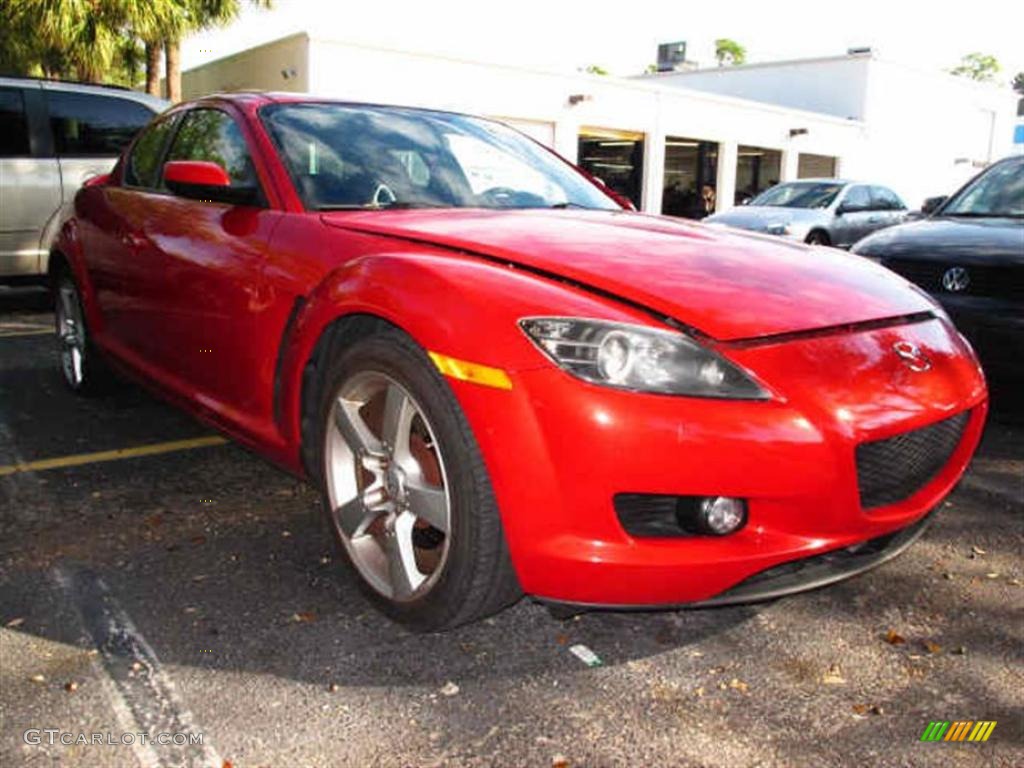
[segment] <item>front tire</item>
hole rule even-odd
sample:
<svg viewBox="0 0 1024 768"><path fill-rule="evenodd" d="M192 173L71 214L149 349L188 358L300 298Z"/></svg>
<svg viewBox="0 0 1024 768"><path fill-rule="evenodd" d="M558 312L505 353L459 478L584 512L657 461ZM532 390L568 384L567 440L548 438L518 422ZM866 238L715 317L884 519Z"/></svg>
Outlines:
<svg viewBox="0 0 1024 768"><path fill-rule="evenodd" d="M339 351L326 350L319 384L318 423L316 466L319 470L328 525L339 547L370 599L392 619L420 632L447 629L494 613L519 598L520 591L511 565L491 485L476 442L458 402L423 350L398 329L381 325L378 330Z"/></svg>

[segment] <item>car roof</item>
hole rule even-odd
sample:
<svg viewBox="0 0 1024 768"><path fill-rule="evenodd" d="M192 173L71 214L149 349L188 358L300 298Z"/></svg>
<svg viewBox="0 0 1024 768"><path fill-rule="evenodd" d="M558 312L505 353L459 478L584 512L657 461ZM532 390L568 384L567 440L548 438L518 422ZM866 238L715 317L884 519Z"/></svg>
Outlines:
<svg viewBox="0 0 1024 768"><path fill-rule="evenodd" d="M271 104L334 104L360 107L403 110L439 114L457 115L496 122L502 121L480 115L448 109L401 104L364 101L296 92L282 92L255 90L244 90L228 92L213 93L185 101L174 106L187 108L194 105L213 102L230 102L242 107L257 108Z"/></svg>
<svg viewBox="0 0 1024 768"><path fill-rule="evenodd" d="M70 92L88 93L122 98L144 104L159 113L171 106L170 102L143 92L137 91L124 86L86 83L78 81L12 76L0 76L0 85L28 87L34 85L46 90L56 90Z"/></svg>

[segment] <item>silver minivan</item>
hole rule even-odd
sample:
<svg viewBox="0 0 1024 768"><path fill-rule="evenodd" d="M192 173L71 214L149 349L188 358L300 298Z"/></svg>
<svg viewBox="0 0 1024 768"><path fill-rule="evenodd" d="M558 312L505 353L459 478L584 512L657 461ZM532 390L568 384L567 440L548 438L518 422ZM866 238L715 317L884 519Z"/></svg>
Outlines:
<svg viewBox="0 0 1024 768"><path fill-rule="evenodd" d="M89 177L108 172L132 136L170 103L146 94L120 88L24 78L0 77L0 282L33 281L46 275L50 244L71 204L76 190Z"/></svg>

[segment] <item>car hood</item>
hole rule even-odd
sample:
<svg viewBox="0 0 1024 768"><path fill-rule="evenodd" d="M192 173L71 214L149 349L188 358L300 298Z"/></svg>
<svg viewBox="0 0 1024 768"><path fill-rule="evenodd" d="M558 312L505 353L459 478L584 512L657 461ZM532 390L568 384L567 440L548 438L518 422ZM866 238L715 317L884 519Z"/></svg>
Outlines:
<svg viewBox="0 0 1024 768"><path fill-rule="evenodd" d="M767 231L770 227L791 224L802 224L823 223L831 217L826 210L761 206L740 206L708 217L703 221L757 231Z"/></svg>
<svg viewBox="0 0 1024 768"><path fill-rule="evenodd" d="M1024 263L1024 221L1010 218L946 218L938 217L884 229L858 242L854 247L856 253L881 259L896 258L921 258L941 260L955 259L968 264L978 260L991 264L994 260L1020 264Z"/></svg>
<svg viewBox="0 0 1024 768"><path fill-rule="evenodd" d="M736 340L893 317L932 309L930 301L905 281L868 260L832 248L812 248L767 237L711 227L685 221L626 212L526 210L509 211L459 210L338 212L322 216L328 226L418 241L481 255L571 280L643 305L720 340Z"/></svg>

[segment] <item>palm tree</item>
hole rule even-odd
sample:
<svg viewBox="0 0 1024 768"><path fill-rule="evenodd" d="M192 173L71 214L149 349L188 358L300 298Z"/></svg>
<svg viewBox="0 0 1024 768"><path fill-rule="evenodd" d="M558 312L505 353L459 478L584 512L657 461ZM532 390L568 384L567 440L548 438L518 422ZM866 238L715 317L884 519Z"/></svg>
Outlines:
<svg viewBox="0 0 1024 768"><path fill-rule="evenodd" d="M188 6L184 19L184 23L179 29L171 31L163 37L165 57L167 92L167 98L173 102L181 101L180 43L184 34L204 30L212 27L225 25L236 19L241 11L241 0L183 0ZM247 0L250 4L258 8L272 8L272 0Z"/></svg>
<svg viewBox="0 0 1024 768"><path fill-rule="evenodd" d="M6 0L11 13L0 34L0 64L7 70L50 77L71 77L92 82L113 79L135 84L139 68L139 39L147 44L147 88L152 94L159 91L158 69L159 54L154 58L149 55L149 44L158 44L166 36L180 34L185 25L188 0Z"/></svg>

